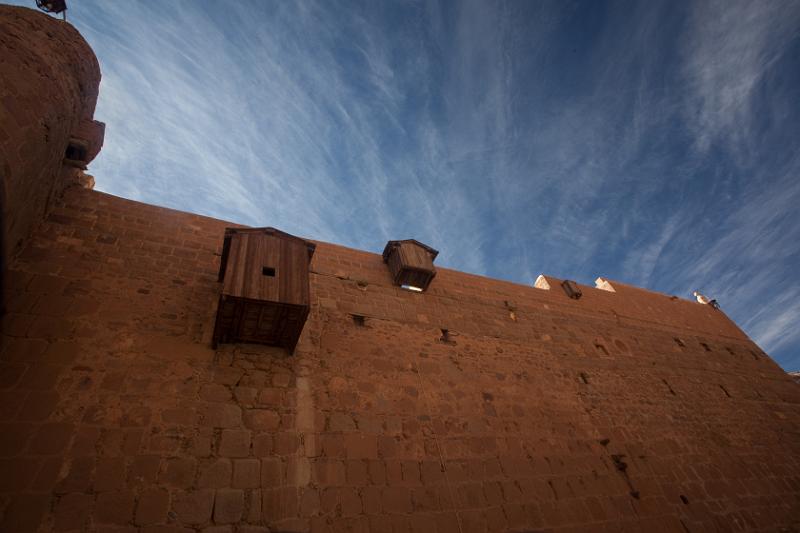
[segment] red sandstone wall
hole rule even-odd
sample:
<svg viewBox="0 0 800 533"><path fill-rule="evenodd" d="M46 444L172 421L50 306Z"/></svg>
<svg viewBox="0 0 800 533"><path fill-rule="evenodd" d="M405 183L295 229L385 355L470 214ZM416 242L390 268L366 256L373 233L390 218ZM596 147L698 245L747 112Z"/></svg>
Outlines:
<svg viewBox="0 0 800 533"><path fill-rule="evenodd" d="M81 119L92 120L100 77L99 65L89 46L75 29L67 23L31 9L0 5L0 175L0 199L2 246L0 253L7 257L21 248L22 242L44 215L48 201L58 192L62 162L70 134L78 130Z"/></svg>
<svg viewBox="0 0 800 533"><path fill-rule="evenodd" d="M224 222L132 202L88 190L69 189L13 265L0 368L0 531L96 530L157 532L356 531L482 532L487 531L775 531L800 524L800 388L722 314L702 305L617 284L616 294L585 287L582 300L570 301L559 287L545 291L441 269L428 292L419 295L394 288L379 255L319 243L312 266L312 312L293 358L277 349L248 345L209 347L218 290L216 275ZM452 331L454 343L440 343L441 327ZM365 326L356 326L349 313L367 315ZM517 320L512 320L505 301L511 301Z"/></svg>

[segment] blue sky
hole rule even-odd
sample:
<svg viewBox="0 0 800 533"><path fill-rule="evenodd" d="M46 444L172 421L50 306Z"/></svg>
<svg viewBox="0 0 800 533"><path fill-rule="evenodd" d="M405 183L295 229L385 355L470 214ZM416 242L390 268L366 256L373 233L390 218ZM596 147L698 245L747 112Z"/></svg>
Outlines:
<svg viewBox="0 0 800 533"><path fill-rule="evenodd" d="M123 2L72 0L68 17L89 40L100 60L103 78L96 118L107 123L105 149L90 168L100 191L252 225L271 225L299 235L379 252L388 239L415 238L440 249L439 265L528 284L541 272L590 284L598 275L689 298L694 287L718 299L727 313L786 369L800 369L800 2L730 0L695 2L413 2L163 1Z"/></svg>

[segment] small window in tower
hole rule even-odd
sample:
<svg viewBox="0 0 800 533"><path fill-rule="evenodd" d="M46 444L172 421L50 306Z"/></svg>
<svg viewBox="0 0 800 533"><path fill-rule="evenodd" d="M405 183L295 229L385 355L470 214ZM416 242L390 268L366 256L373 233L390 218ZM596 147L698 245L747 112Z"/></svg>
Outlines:
<svg viewBox="0 0 800 533"><path fill-rule="evenodd" d="M73 140L69 142L65 152L65 159L72 161L83 162L87 162L88 149L87 144Z"/></svg>
<svg viewBox="0 0 800 533"><path fill-rule="evenodd" d="M270 277L275 277L276 273L275 268L271 267L264 266L263 268L262 266L262 275Z"/></svg>

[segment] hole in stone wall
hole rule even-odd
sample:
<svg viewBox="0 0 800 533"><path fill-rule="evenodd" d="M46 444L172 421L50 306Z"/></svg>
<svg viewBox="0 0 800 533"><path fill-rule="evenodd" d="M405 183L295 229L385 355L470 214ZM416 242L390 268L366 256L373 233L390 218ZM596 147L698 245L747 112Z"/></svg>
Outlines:
<svg viewBox="0 0 800 533"><path fill-rule="evenodd" d="M674 340L677 345L681 347L685 347L685 343L679 338L675 337Z"/></svg>
<svg viewBox="0 0 800 533"><path fill-rule="evenodd" d="M609 355L609 353L605 347L605 346L599 343L595 343L595 347L597 351L604 355Z"/></svg>
<svg viewBox="0 0 800 533"><path fill-rule="evenodd" d="M588 376L586 373L582 372L579 375L580 378L584 384L589 384Z"/></svg>
<svg viewBox="0 0 800 533"><path fill-rule="evenodd" d="M731 396L727 390L723 385L719 385L719 386L726 395L727 397L731 398Z"/></svg>
<svg viewBox="0 0 800 533"><path fill-rule="evenodd" d="M442 327L441 332L441 336L439 340L441 342L450 345L455 345L456 343L452 337L456 335L447 329L443 329Z"/></svg>
<svg viewBox="0 0 800 533"><path fill-rule="evenodd" d="M365 317L361 315L360 315L355 314L351 315L353 321L355 325L361 327L365 326Z"/></svg>
<svg viewBox="0 0 800 533"><path fill-rule="evenodd" d="M712 351L708 344L701 342L701 346L703 347L705 351L710 352Z"/></svg>
<svg viewBox="0 0 800 533"><path fill-rule="evenodd" d="M262 268L262 275L270 277L274 277L276 274L275 268L273 267L269 267L265 266L263 267Z"/></svg>
<svg viewBox="0 0 800 533"><path fill-rule="evenodd" d="M688 499L685 495L680 495L680 498L683 503L687 505L689 504L689 500Z"/></svg>
<svg viewBox="0 0 800 533"><path fill-rule="evenodd" d="M725 348L727 352L731 355L735 355L735 352L731 348L726 346Z"/></svg>
<svg viewBox="0 0 800 533"><path fill-rule="evenodd" d="M557 500L559 499L558 494L551 480L548 480L547 482L550 488L554 498Z"/></svg>
<svg viewBox="0 0 800 533"><path fill-rule="evenodd" d="M67 147L65 153L65 159L84 162L87 160L87 154L88 152L87 147L77 143L70 142Z"/></svg>
<svg viewBox="0 0 800 533"><path fill-rule="evenodd" d="M509 312L509 317L512 321L517 322L516 308L515 304L513 302L506 300L504 303L506 308Z"/></svg>
<svg viewBox="0 0 800 533"><path fill-rule="evenodd" d="M757 354L752 350L750 350L750 352L755 360L758 360L759 358Z"/></svg>

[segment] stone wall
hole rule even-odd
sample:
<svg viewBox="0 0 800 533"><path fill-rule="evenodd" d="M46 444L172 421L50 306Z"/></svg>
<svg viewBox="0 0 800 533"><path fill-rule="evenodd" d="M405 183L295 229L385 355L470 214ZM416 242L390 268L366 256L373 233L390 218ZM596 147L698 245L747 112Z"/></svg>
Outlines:
<svg viewBox="0 0 800 533"><path fill-rule="evenodd" d="M224 222L129 201L73 187L56 204L12 267L0 376L0 494L2 531L68 530L253 532L258 531L655 531L776 530L797 525L800 515L800 388L719 310L612 282L616 293L583 286L583 298L571 301L551 277L548 291L441 269L427 292L419 294L396 289L380 256L319 242L311 268L312 313L293 357L278 349L249 345L209 346L219 286L216 280Z"/></svg>
<svg viewBox="0 0 800 533"><path fill-rule="evenodd" d="M612 282L615 292L584 287L582 299L570 300L553 277L548 291L441 269L427 292L420 294L394 288L380 255L318 242L311 273L312 311L293 357L279 349L243 344L210 349L219 286L217 275L225 222L130 201L78 187L65 188L62 161L70 137L87 139L89 160L102 142L102 126L90 121L100 77L93 54L71 26L28 10L0 6L0 141L6 230L15 253L5 275L0 364L0 531L214 532L321 531L474 532L497 531L782 531L800 528L800 387L720 312L704 305Z"/></svg>
<svg viewBox="0 0 800 533"><path fill-rule="evenodd" d="M0 131L0 233L2 237L1 257L7 258L17 252L32 229L42 218L52 197L58 194L68 180L62 175L62 163L71 134L84 131L100 138L94 140L94 146L102 142L102 133L97 132L92 121L100 78L99 64L87 43L70 24L31 9L0 5Z"/></svg>

